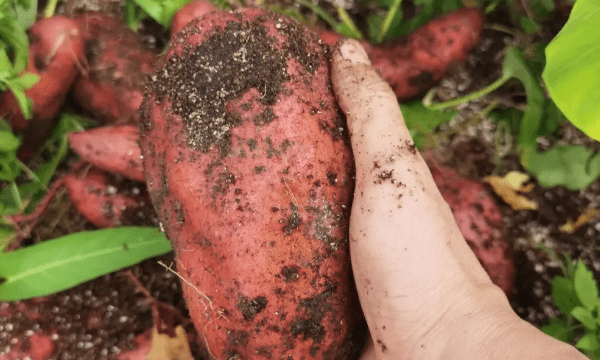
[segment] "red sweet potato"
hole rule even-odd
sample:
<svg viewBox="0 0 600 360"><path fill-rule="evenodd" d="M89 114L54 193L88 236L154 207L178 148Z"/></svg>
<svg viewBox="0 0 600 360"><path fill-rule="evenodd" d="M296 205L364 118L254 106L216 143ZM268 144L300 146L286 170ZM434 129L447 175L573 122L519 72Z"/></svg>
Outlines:
<svg viewBox="0 0 600 360"><path fill-rule="evenodd" d="M177 11L173 17L171 24L171 37L173 37L191 21L201 17L206 14L213 11L217 11L218 9L215 5L208 1L200 0L194 0Z"/></svg>
<svg viewBox="0 0 600 360"><path fill-rule="evenodd" d="M72 202L85 218L95 225L101 228L108 228L122 225L122 221L125 211L139 208L141 206L135 198L126 194L120 193L116 187L110 186L106 174L99 170L92 168L82 175L76 174L71 174L64 177L63 181Z"/></svg>
<svg viewBox="0 0 600 360"><path fill-rule="evenodd" d="M510 246L502 236L502 217L497 205L485 187L480 183L461 177L455 170L439 165L431 155L426 158L432 175L444 199L449 205L460 230L465 239L490 277L493 283L500 287L508 297L513 293L515 267Z"/></svg>
<svg viewBox="0 0 600 360"><path fill-rule="evenodd" d="M483 28L484 18L482 13L474 8L463 8L431 21L404 38L388 44L378 45L372 45L366 42L362 43L368 54L373 66L391 86L399 100L405 100L425 92L434 84L440 80L453 63L464 61L468 54L478 41ZM320 31L319 35L325 43L332 45L342 39L340 35L327 31Z"/></svg>
<svg viewBox="0 0 600 360"><path fill-rule="evenodd" d="M143 86L148 75L152 73L155 56L151 51L145 49L139 38L124 24L113 18L98 12L90 12L78 16L73 19L78 23L85 41L86 57L89 67L88 75L79 78L74 85L72 96L82 107L97 119L105 123L118 124L138 124L138 110L143 98Z"/></svg>
<svg viewBox="0 0 600 360"><path fill-rule="evenodd" d="M209 350L218 359L351 359L356 343L352 335L360 316L351 279L348 245L348 217L352 188L353 158L342 134L344 125L329 84L328 59L317 36L289 18L253 8L239 12L211 13L185 27L171 44L163 63L149 83L141 112L141 145L149 191L165 230L176 250L178 272L193 286L184 285L184 295L196 328L205 339Z"/></svg>
<svg viewBox="0 0 600 360"><path fill-rule="evenodd" d="M31 88L26 90L26 94L33 102L33 119L27 120L23 115L13 94L9 91L5 91L0 97L0 116L10 124L14 132L24 134L23 145L19 152L20 158L27 158L31 156L42 141L46 138L54 124L54 120L60 109L72 84L79 73L84 59L84 45L77 24L68 18L60 16L56 16L49 18L41 19L30 28L29 34L30 38L29 59L27 70L40 76L39 81Z"/></svg>
<svg viewBox="0 0 600 360"><path fill-rule="evenodd" d="M84 161L104 170L122 175L127 178L139 181L145 181L141 156L141 152L138 143L139 139L138 128L134 126L126 125L114 126L101 127L86 131L68 134L68 140L71 147L80 157Z"/></svg>

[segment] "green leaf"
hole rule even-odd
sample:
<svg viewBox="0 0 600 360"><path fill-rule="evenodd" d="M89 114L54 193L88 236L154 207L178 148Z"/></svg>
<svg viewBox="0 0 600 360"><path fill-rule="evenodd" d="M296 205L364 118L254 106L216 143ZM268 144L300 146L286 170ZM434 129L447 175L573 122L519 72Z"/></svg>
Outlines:
<svg viewBox="0 0 600 360"><path fill-rule="evenodd" d="M571 122L592 138L600 141L600 80L600 28L597 23L600 16L600 0L578 0L574 5L567 23L553 41L547 46L546 51L547 64L544 70L543 78L550 95L560 109Z"/></svg>
<svg viewBox="0 0 600 360"><path fill-rule="evenodd" d="M409 103L404 103L400 104L401 109L406 126L416 134L413 138L416 146L420 148L425 145L425 137L432 131L442 124L450 121L456 115L456 111L446 112L430 109L424 106L422 102L417 100Z"/></svg>
<svg viewBox="0 0 600 360"><path fill-rule="evenodd" d="M162 232L156 228L140 227L122 227L71 234L54 240L47 241L9 253L0 253L0 277L4 278L4 282L0 285L0 301L12 301L46 295L58 292L105 274L134 265L146 259L167 253L172 250L170 243Z"/></svg>
<svg viewBox="0 0 600 360"><path fill-rule="evenodd" d="M577 296L572 280L564 277L557 276L552 279L552 293L553 299L555 304L558 308L563 314L570 314L573 309L577 306L581 304Z"/></svg>
<svg viewBox="0 0 600 360"><path fill-rule="evenodd" d="M17 84L24 89L28 89L35 85L39 80L40 76L36 74L32 73L24 73L12 81L14 82L13 83Z"/></svg>
<svg viewBox="0 0 600 360"><path fill-rule="evenodd" d="M585 308L592 312L596 306L598 302L598 288L592 272L579 260L574 275L574 287L578 297Z"/></svg>
<svg viewBox="0 0 600 360"><path fill-rule="evenodd" d="M540 330L546 334L555 338L561 341L566 342L570 341L574 337L574 332L572 328L568 325L566 321L560 318L551 318L549 324L541 327Z"/></svg>
<svg viewBox="0 0 600 360"><path fill-rule="evenodd" d="M538 31L543 27L534 21L526 16L522 15L519 20L521 28L522 28L524 32L528 34L532 34Z"/></svg>
<svg viewBox="0 0 600 360"><path fill-rule="evenodd" d="M33 1L26 0L28 1L20 1L15 4L13 13L16 20L24 29L28 29L30 27L35 23L37 14L37 0L31 0Z"/></svg>
<svg viewBox="0 0 600 360"><path fill-rule="evenodd" d="M0 131L0 152L4 152L13 151L19 148L20 142L18 138L11 133L13 132L7 131Z"/></svg>
<svg viewBox="0 0 600 360"><path fill-rule="evenodd" d="M13 50L14 55L13 60L12 72L15 76L21 73L26 67L28 63L28 53L29 41L24 27L20 25L14 17L10 16L4 16L0 21L0 43L3 41L7 44L9 48Z"/></svg>
<svg viewBox="0 0 600 360"><path fill-rule="evenodd" d="M190 2L192 0L168 0L170 1L162 0L132 0L149 15L166 29L170 28L170 25L172 18L177 10L181 8L184 5Z"/></svg>
<svg viewBox="0 0 600 360"><path fill-rule="evenodd" d="M527 108L522 119L519 134L519 145L523 147L533 146L536 142L538 131L541 125L544 113L545 105L545 96L539 83L526 63L521 51L514 47L510 47L506 50L503 65L503 77L514 77L521 81L525 89L527 98ZM526 164L523 165L527 168Z"/></svg>
<svg viewBox="0 0 600 360"><path fill-rule="evenodd" d="M92 124L85 118L78 115L63 112L51 136L45 143L42 148L50 150L51 158L37 169L34 172L39 181L33 181L19 186L18 189L6 188L0 191L0 201L5 207L4 214L7 215L19 213L22 209L21 204L21 198L30 203L25 212L27 213L33 210L39 200L43 197L45 188L50 182L58 166L65 158L68 152L68 142L66 136L68 132L80 131ZM15 192L19 197L19 201L15 201Z"/></svg>
<svg viewBox="0 0 600 360"><path fill-rule="evenodd" d="M529 0L527 5L532 9L535 15L535 20L540 21L544 21L548 19L551 14L554 10L554 0Z"/></svg>
<svg viewBox="0 0 600 360"><path fill-rule="evenodd" d="M527 170L536 177L539 183L544 187L564 186L570 190L578 190L586 188L600 177L600 155L583 146L575 145L568 145L564 146L556 146L545 152L539 152L532 148L527 149L523 154L522 159L522 163L527 163Z"/></svg>
<svg viewBox="0 0 600 360"><path fill-rule="evenodd" d="M12 241L13 240L14 232L15 232L13 228L6 226L0 225L0 252L4 250Z"/></svg>
<svg viewBox="0 0 600 360"><path fill-rule="evenodd" d="M588 351L595 351L599 349L600 349L600 345L597 338L595 334L591 333L587 333L576 343L575 347L581 350Z"/></svg>
<svg viewBox="0 0 600 360"><path fill-rule="evenodd" d="M576 319L584 325L584 327L594 332L597 328L597 324L594 318L589 310L581 306L577 306L572 310L570 314Z"/></svg>
<svg viewBox="0 0 600 360"><path fill-rule="evenodd" d="M13 81L16 79L12 79L6 82L6 83L11 91L15 97L23 114L26 119L30 119L33 115L33 110L32 103L31 99L28 98L25 93L25 89L21 86L19 82Z"/></svg>

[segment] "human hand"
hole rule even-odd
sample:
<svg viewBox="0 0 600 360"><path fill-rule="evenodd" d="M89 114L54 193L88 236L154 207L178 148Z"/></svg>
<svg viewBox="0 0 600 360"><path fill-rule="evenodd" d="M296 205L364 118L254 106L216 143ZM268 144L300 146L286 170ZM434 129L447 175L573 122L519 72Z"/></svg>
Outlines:
<svg viewBox="0 0 600 360"><path fill-rule="evenodd" d="M371 337L360 360L383 359L413 360L458 359L586 359L577 350L548 336L519 318L512 310L503 292L493 284L464 240L447 205L441 196L424 161L414 146L393 92L371 67L365 51L357 41L345 40L334 49L332 57L332 80L338 103L346 115L356 164L356 185L350 222L350 246L353 270L361 304Z"/></svg>

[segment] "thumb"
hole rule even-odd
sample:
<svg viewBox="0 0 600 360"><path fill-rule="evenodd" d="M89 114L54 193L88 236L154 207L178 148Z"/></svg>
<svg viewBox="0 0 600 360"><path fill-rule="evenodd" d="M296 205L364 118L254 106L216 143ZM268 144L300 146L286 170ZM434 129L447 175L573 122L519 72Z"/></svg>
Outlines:
<svg viewBox="0 0 600 360"><path fill-rule="evenodd" d="M412 140L405 124L395 95L389 86L371 67L371 63L366 52L358 41L349 39L342 42L334 51L332 58L332 82L339 105L346 115L348 126L351 136L352 146L357 166L373 158L374 154L393 152L403 139L411 147Z"/></svg>
<svg viewBox="0 0 600 360"><path fill-rule="evenodd" d="M357 41L348 40L341 43L332 53L332 83L339 104L347 119L356 166L356 186L350 220L350 246L353 270L360 300L377 352L386 352L385 356L407 355L406 343L412 343L438 335L431 331L442 318L450 316L449 308L458 297L472 297L476 287L492 286L491 281L462 237L449 208L441 196L423 159L415 148L402 116L395 94L372 68L365 52ZM442 351L445 341L431 341L430 352Z"/></svg>

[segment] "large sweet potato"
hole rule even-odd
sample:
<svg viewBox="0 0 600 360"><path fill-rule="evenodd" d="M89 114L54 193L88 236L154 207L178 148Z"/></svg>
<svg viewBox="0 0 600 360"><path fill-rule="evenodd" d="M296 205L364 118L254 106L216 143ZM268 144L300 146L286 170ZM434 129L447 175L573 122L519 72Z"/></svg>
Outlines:
<svg viewBox="0 0 600 360"><path fill-rule="evenodd" d="M75 100L98 120L106 123L117 124L137 124L139 107L143 97L143 87L147 76L152 73L155 55L144 47L140 39L124 24L116 19L98 12L82 13L73 19L79 24L85 42L86 56L89 66L89 73L77 80L71 93Z"/></svg>
<svg viewBox="0 0 600 360"><path fill-rule="evenodd" d="M33 116L31 120L26 119L20 109L17 100L10 91L5 91L0 97L0 116L10 124L14 132L24 134L23 145L18 153L21 158L28 158L34 153L38 146L49 134L54 123L54 119L58 113L71 86L79 73L84 61L84 45L77 24L68 18L60 16L55 16L37 21L29 30L30 43L29 52L29 60L27 70L40 76L39 81L31 88L26 91L26 95L32 100L33 110Z"/></svg>
<svg viewBox="0 0 600 360"><path fill-rule="evenodd" d="M317 36L288 18L253 9L232 13L211 13L184 28L172 42L163 64L149 83L141 114L141 145L149 191L165 230L176 250L177 269L191 286L184 285L184 295L197 329L205 338L209 351L218 359L351 359L356 347L352 335L359 318L351 278L348 244L348 219L353 181L353 160L349 148L342 135L343 124L330 88L327 56Z"/></svg>

